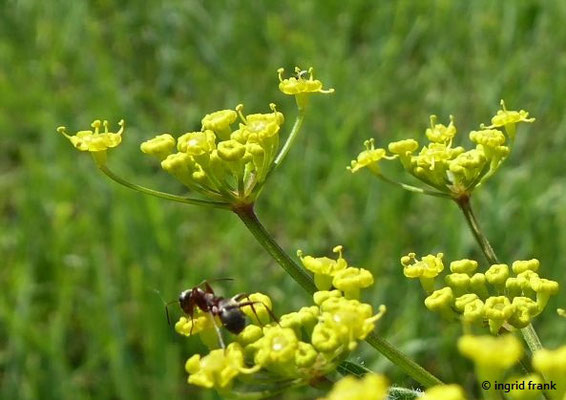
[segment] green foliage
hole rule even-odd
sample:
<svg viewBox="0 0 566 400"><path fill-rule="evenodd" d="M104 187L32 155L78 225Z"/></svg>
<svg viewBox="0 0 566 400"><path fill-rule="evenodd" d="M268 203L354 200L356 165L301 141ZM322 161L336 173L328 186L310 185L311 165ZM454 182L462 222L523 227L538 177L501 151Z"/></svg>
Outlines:
<svg viewBox="0 0 566 400"><path fill-rule="evenodd" d="M227 1L54 1L44 2L3 0L0 16L0 216L0 255L0 399L64 399L215 398L215 394L186 385L183 365L187 355L203 350L196 340L183 340L168 327L159 294L167 301L206 278L232 276L236 281L214 286L225 294L262 290L283 306L278 315L302 305L307 296L269 257L231 213L176 204L140 195L106 181L87 156L79 157L53 129L63 123L76 127L85 126L95 118L124 119L130 124L122 145L111 154L113 168L132 180L183 195L182 188L139 153L139 143L163 132L179 134L199 128L202 114L244 102L249 112L263 112L266 100L275 102L282 112L294 113L293 100L278 93L275 71L279 66L317 65L317 76L336 91L332 99L317 99L286 161L266 187L256 209L288 254L300 249L320 255L335 243L343 243L355 265L371 266L376 282L368 299L374 305L385 303L389 310L378 326L379 332L436 375L474 387L464 362L447 364L460 332L423 310L423 295L403 276L398 257L411 251L421 254L443 251L448 259L483 258L454 204L408 194L362 174L353 178L345 168L368 136L382 143L423 133L430 113L445 121L453 114L462 130L476 129L476 121L488 121L503 97L510 109L525 108L537 119L525 135L518 135L513 154L494 178L475 194L475 205L481 224L503 262L538 257L546 276L565 286L566 204L563 162L565 152L566 60L558 51L566 40L566 5L562 2L422 1L365 2L312 1L250 2ZM553 348L566 333L566 325L549 310L538 318L536 327L544 344ZM396 383L410 388L414 383L380 356L363 350L356 362L385 373ZM565 307L559 296L547 308ZM305 398L298 391L287 398Z"/></svg>

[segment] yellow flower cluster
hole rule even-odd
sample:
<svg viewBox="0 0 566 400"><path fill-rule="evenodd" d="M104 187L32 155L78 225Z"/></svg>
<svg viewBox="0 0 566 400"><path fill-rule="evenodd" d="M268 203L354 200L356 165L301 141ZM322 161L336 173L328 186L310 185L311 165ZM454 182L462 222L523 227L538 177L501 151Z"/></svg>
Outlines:
<svg viewBox="0 0 566 400"><path fill-rule="evenodd" d="M445 287L435 290L435 279L444 269L442 254L428 255L419 260L414 253L401 258L404 275L409 278L419 278L423 287L429 296L425 300L425 305L429 310L437 312L450 319L458 317L465 323L482 325L487 320L492 334L497 334L500 328L505 324L518 328L523 328L530 324L532 319L543 311L551 295L555 295L560 288L557 282L540 277L537 272L541 263L536 259L515 261L510 268L507 264L493 264L484 273L476 272L478 265L477 261L465 259L451 262L450 273L444 276Z"/></svg>
<svg viewBox="0 0 566 400"><path fill-rule="evenodd" d="M277 111L274 104L270 104L271 113L243 115L243 105L238 105L235 110L220 110L204 116L201 131L185 133L176 140L169 134L162 134L141 144L141 150L146 154L151 155L161 160L161 167L189 188L214 200L226 201L230 203L251 203L255 198L271 167L279 146L279 131L284 119L283 114ZM240 122L237 129L232 130L232 126L239 116ZM177 152L173 152L176 146Z"/></svg>
<svg viewBox="0 0 566 400"><path fill-rule="evenodd" d="M250 317L250 324L239 333L225 350L217 349L204 356L194 355L187 361L186 369L189 374L189 383L209 388L213 387L219 390L229 390L241 374L248 375L260 371L264 374L280 379L306 383L311 379L325 375L334 370L341 361L374 329L375 323L385 313L385 306L381 306L378 313L374 314L371 305L363 303L356 299L347 298L340 289L318 291L313 296L314 304L281 316L279 322L269 322L269 311L272 303L268 296L260 293L253 294L244 300L255 302L253 311L249 305L241 307L242 311ZM213 337L214 324L210 315L197 309L193 320L182 316L175 326L177 332L186 336L200 334L201 339L208 345L207 338ZM253 381L254 377L241 377L247 382ZM220 320L215 324L220 326Z"/></svg>
<svg viewBox="0 0 566 400"><path fill-rule="evenodd" d="M306 269L314 273L314 279L317 289L324 291L335 288L343 292L346 298L353 299L359 299L360 289L368 287L374 283L373 276L368 270L349 266L342 253L343 247L341 245L334 247L333 252L339 254L336 260L325 257L320 257L304 256L300 249L297 253Z"/></svg>
<svg viewBox="0 0 566 400"><path fill-rule="evenodd" d="M520 122L533 122L535 118L528 118L527 111L508 111L502 101L502 107L492 119L492 123L489 127L481 125L481 129L469 133L470 140L475 144L474 148L469 149L459 146L453 146L453 140L457 132L452 115L448 125L437 123L436 115L430 117L430 126L425 133L429 142L418 151L419 143L413 139L406 139L390 143L387 148L375 148L373 138L364 143L366 150L361 152L348 168L352 173L366 167L377 176L383 177L379 165L380 160L390 160L398 158L405 170L428 186L434 188L439 192L455 197L468 194L476 187L480 185L493 175L510 152L510 148L505 144L506 136L499 128L504 127L508 137L512 140L515 134L515 125Z"/></svg>

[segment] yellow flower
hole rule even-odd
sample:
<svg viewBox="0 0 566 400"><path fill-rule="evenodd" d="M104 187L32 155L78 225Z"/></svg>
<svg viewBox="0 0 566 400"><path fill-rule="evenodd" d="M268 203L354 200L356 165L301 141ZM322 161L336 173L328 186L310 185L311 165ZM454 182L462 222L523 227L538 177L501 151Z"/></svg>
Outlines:
<svg viewBox="0 0 566 400"><path fill-rule="evenodd" d="M445 276L445 280L446 284L452 288L456 295L462 295L468 293L469 289L470 281L470 275L463 273L453 273Z"/></svg>
<svg viewBox="0 0 566 400"><path fill-rule="evenodd" d="M374 315L372 308L369 304L361 303L356 300L351 300L341 297L329 297L320 304L321 314L319 318L319 322L315 327L312 334L312 343L320 352L328 352L352 350L357 346L357 340L364 339L374 328L375 322L380 319L386 310L385 306L380 306L378 314Z"/></svg>
<svg viewBox="0 0 566 400"><path fill-rule="evenodd" d="M536 292L537 304L541 313L545 308L548 301L551 295L557 295L559 288L558 282L542 278L531 281L531 288Z"/></svg>
<svg viewBox="0 0 566 400"><path fill-rule="evenodd" d="M124 120L120 120L118 124L121 128L115 133L108 131L108 121L94 120L91 125L94 131L88 130L78 131L75 135L71 136L66 133L66 127L62 126L58 127L57 131L69 139L75 148L82 151L97 152L103 151L118 146L121 142L121 136L124 131ZM104 132L100 133L101 124L104 128Z"/></svg>
<svg viewBox="0 0 566 400"><path fill-rule="evenodd" d="M430 128L427 129L425 133L427 137L431 142L438 143L450 143L457 132L456 128L454 124L454 119L452 115L450 117L450 122L448 126L441 124L436 124L437 119L436 115L430 115Z"/></svg>
<svg viewBox="0 0 566 400"><path fill-rule="evenodd" d="M505 397L514 400L535 400L541 398L541 390L537 388L542 388L544 383L544 379L538 374L533 373L525 376L514 376L508 379L507 378L507 383L511 385L519 383L520 384L524 382L526 387L523 389L512 389L505 393Z"/></svg>
<svg viewBox="0 0 566 400"><path fill-rule="evenodd" d="M358 155L356 160L351 160L351 166L347 167L350 172L354 173L363 168L368 166L368 169L376 174L380 173L379 165L378 164L380 160L384 159L390 159L393 157L387 157L385 149L374 147L374 138L364 141L365 150Z"/></svg>
<svg viewBox="0 0 566 400"><path fill-rule="evenodd" d="M299 342L295 355L295 363L297 367L302 368L307 368L313 365L317 359L318 353L314 347L311 344L303 342Z"/></svg>
<svg viewBox="0 0 566 400"><path fill-rule="evenodd" d="M424 302L426 307L430 310L434 312L438 312L446 318L451 318L454 316L454 312L452 309L452 305L454 301L454 297L452 289L449 287L445 287L435 291L430 295L426 298Z"/></svg>
<svg viewBox="0 0 566 400"><path fill-rule="evenodd" d="M297 250L297 256L300 258L303 265L306 269L314 273L315 284L318 290L329 290L332 286L334 275L339 271L344 270L348 265L346 261L343 257L343 246L339 245L333 248L333 252L338 254L338 258L336 260L325 257L320 257L304 256L301 250Z"/></svg>
<svg viewBox="0 0 566 400"><path fill-rule="evenodd" d="M233 110L221 110L212 113L206 114L203 118L201 122L203 131L207 130L211 130L215 132L217 136L224 140L229 138L231 132L230 125L236 121L237 117L237 113Z"/></svg>
<svg viewBox="0 0 566 400"><path fill-rule="evenodd" d="M291 95L296 95L310 93L333 93L335 89L322 90L323 85L321 81L314 79L314 70L312 67L305 71L296 66L295 70L296 76L284 79L282 75L284 71L284 67L277 70L279 78L279 88L284 94ZM304 79L307 74L309 75L308 79Z"/></svg>
<svg viewBox="0 0 566 400"><path fill-rule="evenodd" d="M503 293L505 287L505 283L509 275L509 269L508 265L504 264L494 264L485 272L485 276L488 283L492 285L498 289L499 293Z"/></svg>
<svg viewBox="0 0 566 400"><path fill-rule="evenodd" d="M408 255L401 258L401 264L404 266L403 273L409 279L419 278L425 292L429 294L434 291L434 278L438 276L443 271L444 267L442 260L444 254L439 252L436 256L432 255L427 255L418 260L415 253L409 253Z"/></svg>
<svg viewBox="0 0 566 400"><path fill-rule="evenodd" d="M510 111L505 108L505 103L502 99L500 102L502 109L497 111L496 115L491 119L492 125L484 127L489 128L505 127L507 133L512 140L515 135L516 130L515 125L520 122L526 122L531 123L535 121L535 118L528 118L529 113L523 110L517 111Z"/></svg>
<svg viewBox="0 0 566 400"><path fill-rule="evenodd" d="M451 384L447 385L440 385L434 386L426 390L424 394L419 400L465 400L465 396L463 390L459 385L455 384Z"/></svg>
<svg viewBox="0 0 566 400"><path fill-rule="evenodd" d="M171 154L174 147L176 143L175 139L169 134L163 134L157 136L154 138L144 142L140 146L140 148L143 153L157 157L160 160L164 160L167 156Z"/></svg>
<svg viewBox="0 0 566 400"><path fill-rule="evenodd" d="M360 289L370 287L374 282L374 278L370 271L362 268L349 267L339 271L334 276L332 282L333 286L344 292L345 297L349 299L359 299L360 293Z"/></svg>
<svg viewBox="0 0 566 400"><path fill-rule="evenodd" d="M471 131L469 136L471 141L481 145L485 147L492 148L497 148L505 143L505 138L504 134L500 131L496 129L486 129L482 130L476 131Z"/></svg>
<svg viewBox="0 0 566 400"><path fill-rule="evenodd" d="M455 260L450 263L450 267L451 272L456 273L465 273L471 276L475 271L478 267L477 261L468 259L463 259L459 260Z"/></svg>
<svg viewBox="0 0 566 400"><path fill-rule="evenodd" d="M539 309L537 303L533 300L526 297L519 296L514 298L512 304L514 308L514 314L510 317L509 322L511 325L517 328L523 328L527 326L531 323L532 318L539 313Z"/></svg>
<svg viewBox="0 0 566 400"><path fill-rule="evenodd" d="M562 399L566 394L566 345L554 350L543 349L538 351L533 355L533 359L532 361L534 369L541 373L548 381L550 380L556 383L557 389L550 395L555 399Z"/></svg>
<svg viewBox="0 0 566 400"><path fill-rule="evenodd" d="M256 325L250 324L245 327L244 330L237 335L236 339L242 346L246 346L256 341L263 336L263 329Z"/></svg>
<svg viewBox="0 0 566 400"><path fill-rule="evenodd" d="M478 298L466 304L465 304L462 315L462 319L466 322L471 323L479 322L483 321L485 314L484 309L484 305L483 301Z"/></svg>
<svg viewBox="0 0 566 400"><path fill-rule="evenodd" d="M486 276L482 273L475 273L470 280L470 288L473 293L477 294L480 298L485 299L490 296L486 284Z"/></svg>
<svg viewBox="0 0 566 400"><path fill-rule="evenodd" d="M253 324L260 325L266 325L271 319L272 305L272 301L268 296L258 292L242 298L241 302L250 302L254 303L252 309L252 305L241 306L241 311L245 314L251 319Z"/></svg>
<svg viewBox="0 0 566 400"><path fill-rule="evenodd" d="M405 139L394 142L389 143L388 149L391 153L396 154L400 156L405 156L414 152L419 146L417 141L413 139Z"/></svg>
<svg viewBox="0 0 566 400"><path fill-rule="evenodd" d="M488 320L490 330L492 334L496 335L501 327L513 314L515 310L514 307L507 297L503 296L493 296L488 298L485 302L485 315Z"/></svg>
<svg viewBox="0 0 566 400"><path fill-rule="evenodd" d="M255 350L254 360L256 364L264 367L275 366L281 373L285 369L289 372L293 372L285 364L294 364L295 354L298 348L299 341L293 329L289 328L283 328L277 325L275 326L267 326L263 328L264 336L248 346Z"/></svg>
<svg viewBox="0 0 566 400"><path fill-rule="evenodd" d="M233 379L241 373L246 374L257 372L261 367L257 366L250 368L244 367L244 357L242 347L237 343L230 343L226 349L217 349L212 351L207 355L203 357L197 354L188 359L185 365L186 370L190 375L187 382L201 387L223 389L228 388Z"/></svg>
<svg viewBox="0 0 566 400"><path fill-rule="evenodd" d="M193 318L188 318L183 315L175 325L176 332L182 335L187 336L193 335L201 332L207 330L214 330L214 324L211 318L213 318L207 313L201 313L198 309Z"/></svg>
<svg viewBox="0 0 566 400"><path fill-rule="evenodd" d="M250 114L246 116L243 115L243 104L236 105L236 109L242 121L239 129L232 134L232 138L243 143L250 142L258 143L258 141L273 137L279 132L280 127L284 122L284 117L282 113L277 111L275 104L270 103L270 107L273 113L260 113Z"/></svg>
<svg viewBox="0 0 566 400"><path fill-rule="evenodd" d="M528 270L535 272L537 272L540 266L540 263L538 259L532 259L530 260L520 260L514 261L512 265L512 269L515 274L519 274Z"/></svg>
<svg viewBox="0 0 566 400"><path fill-rule="evenodd" d="M344 377L334 384L333 388L326 397L317 399L320 400L384 400L387 398L388 384L387 379L383 376L371 373L372 374L366 374L361 380L352 376L348 376ZM454 400L452 399L445 399L448 400Z"/></svg>
<svg viewBox="0 0 566 400"><path fill-rule="evenodd" d="M311 306L309 307L303 307L298 311L285 314L280 317L279 322L280 326L287 328L293 328L297 334L299 333L301 328L306 328L307 333L311 333L317 321L320 314L320 309L316 306Z"/></svg>
<svg viewBox="0 0 566 400"><path fill-rule="evenodd" d="M461 354L473 361L476 367L476 371L480 379L486 379L493 380L497 379L508 369L517 363L523 355L523 349L521 342L514 336L509 334L500 336L479 336L463 335L458 341L458 348Z"/></svg>
<svg viewBox="0 0 566 400"><path fill-rule="evenodd" d="M184 134L177 139L177 147L178 151L193 156L200 156L208 153L215 149L215 136L214 132L210 130L205 130L207 131L190 132Z"/></svg>

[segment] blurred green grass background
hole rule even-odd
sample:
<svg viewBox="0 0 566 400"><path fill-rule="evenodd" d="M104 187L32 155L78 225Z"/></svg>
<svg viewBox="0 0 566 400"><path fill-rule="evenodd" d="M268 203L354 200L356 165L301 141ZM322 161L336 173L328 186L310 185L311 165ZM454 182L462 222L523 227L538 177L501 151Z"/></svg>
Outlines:
<svg viewBox="0 0 566 400"><path fill-rule="evenodd" d="M368 174L351 175L344 168L371 136L380 144L405 136L423 137L431 113L445 121L453 114L464 142L466 133L491 117L503 97L511 109L526 108L538 121L520 130L514 152L500 173L475 196L474 203L483 227L502 260L539 257L543 274L565 285L566 211L564 156L566 148L566 3L561 1L339 1L123 1L0 1L0 344L0 398L5 399L215 399L219 396L187 385L183 364L188 355L204 350L197 340L177 337L168 326L159 294L168 301L205 278L232 276L235 282L215 285L224 294L261 290L272 295L279 315L309 301L294 282L286 276L231 213L174 204L136 194L103 178L87 154L79 154L54 129L60 125L83 130L94 118L125 119L128 125L123 144L111 153L111 167L134 182L180 194L183 189L139 151L139 142L164 131L178 134L200 128L201 115L244 102L248 112L266 112L271 101L286 113L288 130L295 115L294 102L277 91L276 68L313 65L326 86L337 89L333 96L316 96L302 132L285 163L264 190L256 211L284 249L293 254L301 247L307 254L328 255L335 244L344 244L349 262L373 270L377 282L367 301L388 306L388 312L377 331L447 382L460 382L473 391L472 367L456 354L455 339L461 331L425 311L420 286L403 278L398 260L406 252L444 252L447 260L469 257L484 261L455 206L441 200L416 196L378 182ZM535 323L543 342L553 348L566 336L566 323L558 320L553 310L566 302L562 293ZM365 344L352 359L389 376L397 384L409 386L416 384ZM314 398L320 393L289 393L286 398Z"/></svg>

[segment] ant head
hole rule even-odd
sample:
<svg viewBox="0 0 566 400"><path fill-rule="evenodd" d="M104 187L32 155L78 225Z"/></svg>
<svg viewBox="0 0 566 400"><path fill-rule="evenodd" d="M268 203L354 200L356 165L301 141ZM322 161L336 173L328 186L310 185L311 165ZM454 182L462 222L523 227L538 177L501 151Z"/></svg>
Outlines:
<svg viewBox="0 0 566 400"><path fill-rule="evenodd" d="M193 295L193 289L188 289L190 290L184 290L179 296L179 303L182 310L189 314L193 307L194 302Z"/></svg>

